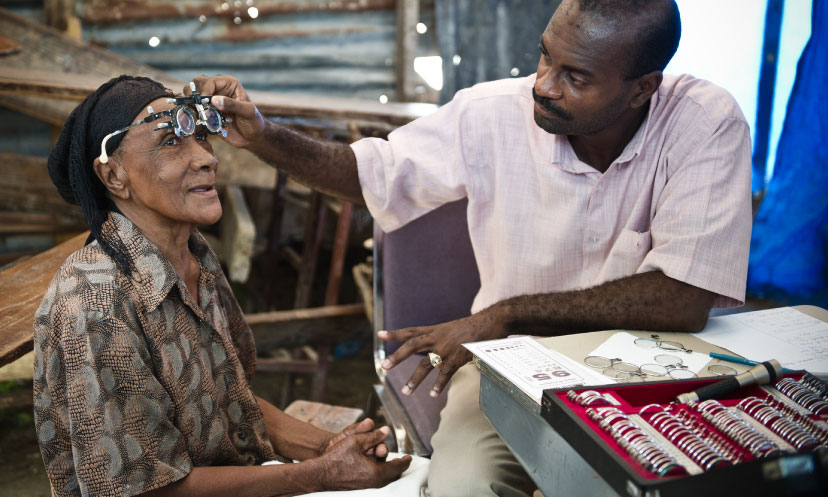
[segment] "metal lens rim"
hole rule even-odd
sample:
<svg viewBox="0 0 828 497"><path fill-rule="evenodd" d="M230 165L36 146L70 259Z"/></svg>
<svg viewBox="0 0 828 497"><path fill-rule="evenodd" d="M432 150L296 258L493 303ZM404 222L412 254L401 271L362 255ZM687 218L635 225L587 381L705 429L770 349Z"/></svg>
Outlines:
<svg viewBox="0 0 828 497"><path fill-rule="evenodd" d="M654 360L659 364L663 366L670 366L677 367L683 365L683 361L678 357L667 354L659 354L654 357Z"/></svg>
<svg viewBox="0 0 828 497"><path fill-rule="evenodd" d="M675 379L690 379L697 378L697 374L692 371L685 369L674 369L669 371L668 375Z"/></svg>
<svg viewBox="0 0 828 497"><path fill-rule="evenodd" d="M673 341L659 341L658 347L665 350L678 351L685 351L686 349L683 344Z"/></svg>
<svg viewBox="0 0 828 497"><path fill-rule="evenodd" d="M193 110L185 106L180 106L175 109L173 117L175 126L178 132L177 135L184 137L189 137L195 132L196 126L196 118ZM190 124L189 129L185 128L181 122L185 123L189 122ZM184 121L183 115L190 121Z"/></svg>
<svg viewBox="0 0 828 497"><path fill-rule="evenodd" d="M650 338L642 337L634 340L634 343L639 346L645 348L659 348L660 341L656 339Z"/></svg>
<svg viewBox="0 0 828 497"><path fill-rule="evenodd" d="M603 369L612 367L612 362L610 359L600 356L587 356L584 360L584 362L587 366L598 369Z"/></svg>
<svg viewBox="0 0 828 497"><path fill-rule="evenodd" d="M641 366L639 368L641 372L648 376L656 376L654 377L666 376L668 372L667 368L660 364L649 363Z"/></svg>
<svg viewBox="0 0 828 497"><path fill-rule="evenodd" d="M737 371L732 367L720 364L715 364L717 365L712 365L708 366L707 370L717 376L723 376L736 375Z"/></svg>
<svg viewBox="0 0 828 497"><path fill-rule="evenodd" d="M221 132L222 126L222 118L220 113L217 108L212 105L206 105L204 110L204 114L206 118L205 122L203 123L208 132L212 134L217 134Z"/></svg>

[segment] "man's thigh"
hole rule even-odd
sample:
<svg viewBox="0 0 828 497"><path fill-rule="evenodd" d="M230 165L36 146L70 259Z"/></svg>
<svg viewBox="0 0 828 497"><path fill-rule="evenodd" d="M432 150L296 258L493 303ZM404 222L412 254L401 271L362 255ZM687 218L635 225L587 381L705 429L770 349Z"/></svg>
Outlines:
<svg viewBox="0 0 828 497"><path fill-rule="evenodd" d="M432 440L434 451L429 468L428 492L431 497L486 496L507 496L522 497L531 495L535 486L523 469L499 437L480 409L479 402L480 377L477 368L471 363L462 367L453 377L446 405L442 412L440 425Z"/></svg>

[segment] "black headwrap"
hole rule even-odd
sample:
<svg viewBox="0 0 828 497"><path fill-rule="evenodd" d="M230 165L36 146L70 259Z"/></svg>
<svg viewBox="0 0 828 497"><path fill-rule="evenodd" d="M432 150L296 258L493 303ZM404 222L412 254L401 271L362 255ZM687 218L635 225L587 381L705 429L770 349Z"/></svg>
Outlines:
<svg viewBox="0 0 828 497"><path fill-rule="evenodd" d="M102 142L106 135L125 127L142 118L141 114L146 114L145 107L159 97L171 96L171 92L162 85L148 78L123 75L105 83L83 101L70 115L63 127L59 137L48 158L48 172L62 198L69 203L79 205L84 215L91 233L90 239L97 239L104 251L113 258L120 267L129 274L130 260L120 239L104 239L101 229L109 211L117 210L106 195L106 189L95 173L93 167L94 159L100 155ZM112 155L126 134L122 133L107 141L107 154Z"/></svg>

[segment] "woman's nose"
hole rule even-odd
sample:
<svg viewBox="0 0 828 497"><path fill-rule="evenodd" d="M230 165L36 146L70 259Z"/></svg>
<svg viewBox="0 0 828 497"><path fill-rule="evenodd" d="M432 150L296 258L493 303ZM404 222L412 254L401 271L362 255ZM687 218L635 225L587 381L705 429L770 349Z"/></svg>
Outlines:
<svg viewBox="0 0 828 497"><path fill-rule="evenodd" d="M209 143L203 144L198 142L196 138L192 136L191 155L191 167L195 169L202 169L215 170L218 164L218 160L215 156Z"/></svg>

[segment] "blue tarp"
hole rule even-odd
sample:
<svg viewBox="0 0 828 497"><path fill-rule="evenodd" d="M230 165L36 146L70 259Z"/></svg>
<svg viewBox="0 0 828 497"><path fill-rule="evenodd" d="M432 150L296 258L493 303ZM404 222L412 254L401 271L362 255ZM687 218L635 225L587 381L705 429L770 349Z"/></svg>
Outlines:
<svg viewBox="0 0 828 497"><path fill-rule="evenodd" d="M791 303L813 303L828 308L828 103L828 29L828 0L815 0L813 5L811 37L798 63L797 72L777 150L774 173L754 221L749 264L748 293L755 296L772 298Z"/></svg>

